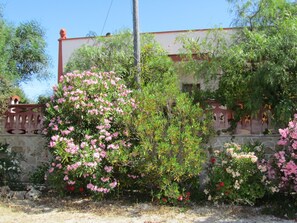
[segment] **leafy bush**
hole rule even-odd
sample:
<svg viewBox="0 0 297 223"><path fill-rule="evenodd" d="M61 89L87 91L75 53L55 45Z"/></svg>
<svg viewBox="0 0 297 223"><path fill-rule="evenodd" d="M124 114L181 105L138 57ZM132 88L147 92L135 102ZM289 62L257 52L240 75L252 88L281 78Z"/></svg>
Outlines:
<svg viewBox="0 0 297 223"><path fill-rule="evenodd" d="M155 82L149 83L142 87L140 92L135 93L138 103L138 108L130 122L130 135L136 139L133 150L128 156L131 162L126 171L130 171L134 187L144 192L151 193L152 196L162 202L174 203L187 200L189 199L190 191L199 187L197 178L202 169L202 165L205 160L205 151L203 146L210 134L210 119L199 106L199 104L193 104L191 98L186 94L180 92L178 85L177 77L172 73L165 73L162 78Z"/></svg>
<svg viewBox="0 0 297 223"><path fill-rule="evenodd" d="M125 128L122 122L123 117L129 115L136 102L131 97L131 91L127 89L120 79L112 72L99 73L95 70L79 73L69 73L63 76L62 81L58 86L54 88L54 95L51 100L47 105L46 123L48 127L45 132L49 138L49 146L54 156L54 160L51 164L49 178L49 182L57 189L62 192L66 190L70 192L79 192L87 190L100 195L106 194L116 187L117 181L113 174L116 157L122 149L128 148L130 144L125 134Z"/></svg>
<svg viewBox="0 0 297 223"><path fill-rule="evenodd" d="M226 143L222 151L215 150L211 156L208 166L208 174L206 180L206 186L204 192L207 196L208 200L215 202L229 202L233 203L254 205L257 200L265 195L265 187L262 181L262 174L257 165L258 158L262 158L264 153L262 145L249 145L243 146L233 143Z"/></svg>
<svg viewBox="0 0 297 223"><path fill-rule="evenodd" d="M49 168L49 164L48 163L44 163L40 165L30 174L29 180L30 182L31 183L35 185L45 184L46 174L47 173Z"/></svg>
<svg viewBox="0 0 297 223"><path fill-rule="evenodd" d="M19 182L19 178L21 173L20 160L22 160L22 157L17 155L16 153L11 151L11 149L8 144L4 144L0 143L0 186L9 185L7 186L14 187Z"/></svg>

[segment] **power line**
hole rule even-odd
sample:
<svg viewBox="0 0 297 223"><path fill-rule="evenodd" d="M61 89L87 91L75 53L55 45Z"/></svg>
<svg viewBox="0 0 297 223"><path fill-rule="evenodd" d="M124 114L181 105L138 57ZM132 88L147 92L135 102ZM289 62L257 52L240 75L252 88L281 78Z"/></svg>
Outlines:
<svg viewBox="0 0 297 223"><path fill-rule="evenodd" d="M101 33L101 37L103 34L103 33L107 20L109 16L110 11L113 3L113 0L111 0L111 2L106 16L103 26Z"/></svg>

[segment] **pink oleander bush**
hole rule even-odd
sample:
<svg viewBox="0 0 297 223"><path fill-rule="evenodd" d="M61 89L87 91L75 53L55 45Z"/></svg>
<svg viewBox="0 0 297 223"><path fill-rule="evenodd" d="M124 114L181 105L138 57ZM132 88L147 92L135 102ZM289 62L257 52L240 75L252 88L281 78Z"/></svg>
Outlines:
<svg viewBox="0 0 297 223"><path fill-rule="evenodd" d="M294 119L288 123L288 127L283 129L278 129L281 137L278 143L279 147L277 152L271 156L269 160L264 160L259 164L259 168L264 175L264 179L266 184L272 193L278 192L294 196L296 196L297 190L297 114L295 114Z"/></svg>
<svg viewBox="0 0 297 223"><path fill-rule="evenodd" d="M102 195L110 192L117 186L118 182L114 175L114 169L117 164L114 160L120 160L125 158L120 156L122 150L128 149L131 145L127 136L123 119L130 114L136 106L134 99L131 96L131 91L125 86L120 78L114 72L105 72L101 73L94 70L78 73L79 72L68 73L63 76L58 86L54 87L54 94L47 106L46 113L46 128L43 132L49 137L49 146L54 158L51 164L50 173L48 177L53 186L61 191L65 190L71 193L88 191L93 193Z"/></svg>
<svg viewBox="0 0 297 223"><path fill-rule="evenodd" d="M241 145L234 143L226 143L221 151L215 150L211 155L207 170L207 175L205 181L205 187L204 192L208 200L215 203L220 202L254 205L256 201L264 196L266 191L265 186L262 182L262 172L257 168L258 158L263 157L264 153L263 146L259 145Z"/></svg>

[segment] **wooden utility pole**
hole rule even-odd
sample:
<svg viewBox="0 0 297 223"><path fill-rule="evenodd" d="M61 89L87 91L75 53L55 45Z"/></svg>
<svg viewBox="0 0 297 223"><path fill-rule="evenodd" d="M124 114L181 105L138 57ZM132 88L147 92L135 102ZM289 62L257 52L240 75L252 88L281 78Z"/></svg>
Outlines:
<svg viewBox="0 0 297 223"><path fill-rule="evenodd" d="M138 4L138 0L133 0L133 27L134 45L134 64L137 70L136 77L135 75L135 80L139 88L140 88L140 75L141 71L140 62L140 42L139 25L139 21Z"/></svg>

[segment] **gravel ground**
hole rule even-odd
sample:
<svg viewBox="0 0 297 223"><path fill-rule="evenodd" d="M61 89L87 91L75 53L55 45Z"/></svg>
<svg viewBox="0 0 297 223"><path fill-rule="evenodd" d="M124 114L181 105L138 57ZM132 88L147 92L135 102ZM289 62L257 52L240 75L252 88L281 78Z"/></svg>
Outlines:
<svg viewBox="0 0 297 223"><path fill-rule="evenodd" d="M57 199L53 197L45 197L36 201L24 200L0 200L0 223L90 223L110 223L114 222L119 223L185 223L191 222L193 223L200 222L243 222L250 223L267 222L271 223L275 222L279 223L296 222L277 218L273 216L261 214L261 208L236 206L203 206L193 205L189 207L174 207L154 205L150 203L139 203L131 204L119 201L99 202L95 202L88 199Z"/></svg>

